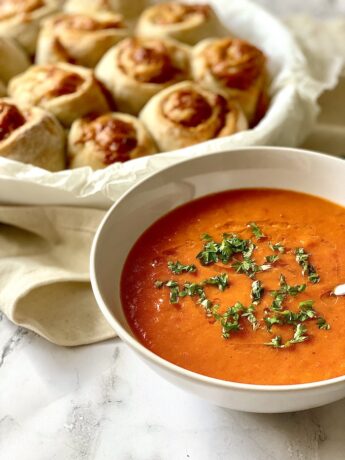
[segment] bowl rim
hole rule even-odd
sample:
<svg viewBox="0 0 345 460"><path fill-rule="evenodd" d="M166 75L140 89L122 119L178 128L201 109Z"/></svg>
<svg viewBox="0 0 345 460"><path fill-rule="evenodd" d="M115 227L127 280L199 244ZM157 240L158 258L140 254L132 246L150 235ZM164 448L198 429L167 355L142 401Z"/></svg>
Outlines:
<svg viewBox="0 0 345 460"><path fill-rule="evenodd" d="M189 370L175 364L163 358L151 351L138 341L139 340L127 332L118 321L104 301L98 286L95 263L96 253L98 248L99 240L103 230L115 208L130 194L143 183L160 174L181 164L196 161L200 158L216 155L226 154L232 151L261 151L276 152L279 156L279 152L281 152L328 159L330 162L343 163L344 159L319 152L296 148L289 147L269 146L253 146L249 147L234 147L224 151L214 152L193 157L176 162L150 174L139 181L128 189L110 208L106 213L98 227L92 243L90 255L90 277L92 289L97 303L102 313L110 325L115 331L120 338L141 355L148 360L172 373L177 373L179 377L195 381L200 384L207 384L218 388L235 390L247 392L255 392L266 393L271 392L278 393L303 391L335 385L345 381L345 374L340 376L329 379L306 383L296 384L272 385L254 384L222 380L195 372Z"/></svg>

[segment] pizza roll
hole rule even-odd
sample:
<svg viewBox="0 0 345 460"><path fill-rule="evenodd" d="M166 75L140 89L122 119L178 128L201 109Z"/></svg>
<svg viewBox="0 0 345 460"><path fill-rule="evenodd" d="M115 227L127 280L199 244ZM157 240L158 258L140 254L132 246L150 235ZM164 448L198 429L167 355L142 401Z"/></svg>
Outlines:
<svg viewBox="0 0 345 460"><path fill-rule="evenodd" d="M89 166L94 169L100 169L117 162L124 162L134 158L152 154L157 152L154 142L144 126L136 117L127 114L119 113L108 113L95 118L89 118L79 119L74 122L71 128L68 139L68 154L70 167L75 168L85 166Z"/></svg>
<svg viewBox="0 0 345 460"><path fill-rule="evenodd" d="M6 85L10 79L18 74L23 72L30 66L30 62L28 57L24 50L18 45L14 39L7 37L0 37L0 78Z"/></svg>
<svg viewBox="0 0 345 460"><path fill-rule="evenodd" d="M35 52L36 42L38 34L40 22L41 20L49 15L55 13L58 9L60 3L56 0L0 0L0 35L3 36L11 37L17 40L22 47L32 56Z"/></svg>
<svg viewBox="0 0 345 460"><path fill-rule="evenodd" d="M0 98L0 155L9 159L31 164L52 171L58 171L65 168L65 135L63 129L57 120L52 114L45 110L37 107L30 107L24 104L19 104L8 98Z"/></svg>
<svg viewBox="0 0 345 460"><path fill-rule="evenodd" d="M8 88L8 94L18 102L34 106L36 105L46 109L53 113L63 125L68 126L76 119L91 113L101 114L109 110L108 104L104 94L99 84L94 77L92 71L82 67L64 63L41 65L32 66L25 72L13 78L10 82Z"/></svg>
<svg viewBox="0 0 345 460"><path fill-rule="evenodd" d="M212 8L206 4L192 4L176 2L159 3L146 9L139 18L136 31L139 36L152 37L168 37L193 45L206 37L215 36L223 35L223 28Z"/></svg>
<svg viewBox="0 0 345 460"><path fill-rule="evenodd" d="M108 12L98 12L90 14L61 14L55 15L45 20L40 32L37 45L36 60L36 64L44 64L60 62L67 62L93 68L107 50L113 46L119 41L128 35L128 29L120 15Z"/></svg>
<svg viewBox="0 0 345 460"><path fill-rule="evenodd" d="M232 102L213 92L202 88L195 83L186 81L176 84L160 92L151 99L140 113L140 118L151 133L160 151L174 150L219 137L229 136L243 130L247 129L247 121L240 107L236 102Z"/></svg>
<svg viewBox="0 0 345 460"><path fill-rule="evenodd" d="M137 114L150 98L164 88L179 81L188 79L190 75L189 63L190 57L189 47L174 41L168 40L140 38L127 38L108 51L97 66L95 73L98 78L112 94L116 102L117 108L121 111Z"/></svg>
<svg viewBox="0 0 345 460"><path fill-rule="evenodd" d="M133 18L139 15L140 13L145 7L147 3L147 0L67 0L64 6L64 10L68 12L83 12L108 11L112 11L121 14L127 18Z"/></svg>
<svg viewBox="0 0 345 460"><path fill-rule="evenodd" d="M244 111L250 123L254 120L259 98L267 85L266 58L263 52L248 42L237 38L225 38L221 39L207 39L196 45L193 51L192 66L193 77L201 86L218 92L225 97L231 97L237 99Z"/></svg>

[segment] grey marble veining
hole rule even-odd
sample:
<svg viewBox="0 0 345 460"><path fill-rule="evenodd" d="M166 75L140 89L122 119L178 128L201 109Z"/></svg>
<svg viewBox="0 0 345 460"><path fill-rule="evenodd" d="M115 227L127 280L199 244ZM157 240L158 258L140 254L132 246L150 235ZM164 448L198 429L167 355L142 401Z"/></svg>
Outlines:
<svg viewBox="0 0 345 460"><path fill-rule="evenodd" d="M174 387L157 376L148 368L118 339L104 343L76 349L66 349L52 345L30 332L25 334L3 319L0 347L2 351L10 342L14 344L0 368L0 460L49 460L101 459L108 460L169 460L184 459L207 460L211 459L252 460L342 460L345 456L345 400L321 408L297 413L272 415L241 413L213 406Z"/></svg>

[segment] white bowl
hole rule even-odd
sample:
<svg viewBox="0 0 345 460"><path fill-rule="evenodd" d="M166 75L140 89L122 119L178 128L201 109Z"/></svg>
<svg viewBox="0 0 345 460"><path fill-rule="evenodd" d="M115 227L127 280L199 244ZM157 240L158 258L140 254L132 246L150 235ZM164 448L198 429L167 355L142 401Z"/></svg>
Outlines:
<svg viewBox="0 0 345 460"><path fill-rule="evenodd" d="M106 318L119 336L151 367L160 375L178 386L218 405L234 409L253 412L284 412L302 410L326 404L345 397L345 376L323 381L296 385L258 385L237 383L215 379L186 370L169 362L146 349L134 336L127 322L121 305L120 294L120 279L123 265L130 249L145 229L163 215L178 206L191 200L208 194L225 190L249 187L267 187L288 189L317 195L345 206L345 161L321 154L295 149L268 147L252 147L211 154L181 162L155 173L132 188L110 209L97 231L91 253L91 282L97 302Z"/></svg>

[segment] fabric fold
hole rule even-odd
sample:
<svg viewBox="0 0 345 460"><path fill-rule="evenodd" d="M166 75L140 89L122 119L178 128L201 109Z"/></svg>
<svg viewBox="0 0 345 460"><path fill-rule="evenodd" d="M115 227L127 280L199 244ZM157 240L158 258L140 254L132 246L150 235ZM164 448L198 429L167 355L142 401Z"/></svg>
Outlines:
<svg viewBox="0 0 345 460"><path fill-rule="evenodd" d="M67 346L75 346L105 340L115 335L98 308L91 289L89 278L89 254L93 236L105 212L96 209L52 206L41 207L23 206L18 207L0 206L0 308L10 320L17 324L34 331L54 343Z"/></svg>

